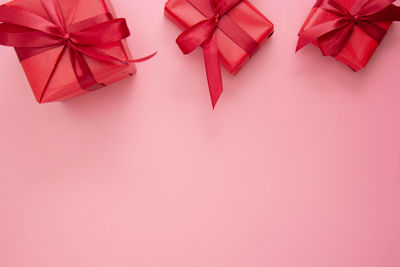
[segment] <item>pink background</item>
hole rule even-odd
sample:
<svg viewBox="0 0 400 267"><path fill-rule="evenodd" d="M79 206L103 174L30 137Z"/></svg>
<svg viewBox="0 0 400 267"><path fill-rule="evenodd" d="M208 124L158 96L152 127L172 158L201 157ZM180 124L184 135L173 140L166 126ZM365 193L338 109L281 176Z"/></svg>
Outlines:
<svg viewBox="0 0 400 267"><path fill-rule="evenodd" d="M313 0L270 1L252 0L254 4L275 23L276 33L235 78L223 72L225 91L215 111L211 110L201 51L184 57L174 42L180 30L163 16L163 0L138 1L114 0L115 9L121 17L126 17L134 35L129 42L137 58L159 49L158 57L138 66L138 75L91 94L63 103L37 105L12 48L0 47L0 266L5 267L337 267L400 267L400 89L399 85L400 53L400 25L394 25L366 69L356 74L334 59L322 57L318 49L310 46L295 56L296 34L313 4Z"/></svg>

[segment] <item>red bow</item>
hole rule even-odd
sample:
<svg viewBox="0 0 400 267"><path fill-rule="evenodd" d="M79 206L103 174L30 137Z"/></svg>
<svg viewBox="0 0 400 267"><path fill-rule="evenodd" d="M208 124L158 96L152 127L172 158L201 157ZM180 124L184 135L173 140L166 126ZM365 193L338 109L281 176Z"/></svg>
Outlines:
<svg viewBox="0 0 400 267"><path fill-rule="evenodd" d="M346 9L336 0L318 0L314 7L320 8L338 16L338 18L316 25L300 33L296 51L298 51L306 45L312 42L317 41L322 53L326 56L337 56L342 50L348 41L353 32L355 27L359 27L367 34L379 43L381 42L387 31L381 27L375 22L384 21L400 21L400 7L393 5L396 0L357 0L351 10Z"/></svg>
<svg viewBox="0 0 400 267"><path fill-rule="evenodd" d="M247 33L231 19L226 14L232 9L242 2L242 0L187 0L190 4L206 17L206 18L184 31L176 40L178 45L184 54L190 53L200 46L203 48L204 52L205 63L207 76L210 92L213 108L214 108L223 90L220 65L219 50L217 40L217 29L221 30L250 55L254 54L260 45Z"/></svg>
<svg viewBox="0 0 400 267"><path fill-rule="evenodd" d="M20 59L26 58L53 48L63 46L63 49L58 61L67 48L69 50L70 58L75 75L82 89L89 91L95 90L104 86L96 81L83 55L99 60L111 62L120 62L124 64L147 60L156 54L141 59L130 61L122 60L107 54L94 47L99 45L114 44L126 38L130 35L125 19L113 19L110 13L104 14L73 25L67 25L58 0L41 0L41 4L45 10L48 17L47 19L23 9L5 5L0 6L0 25L0 44L2 45L15 47L19 53ZM53 75L58 63L57 61L47 83L48 84ZM44 90L41 97L43 97L46 90Z"/></svg>

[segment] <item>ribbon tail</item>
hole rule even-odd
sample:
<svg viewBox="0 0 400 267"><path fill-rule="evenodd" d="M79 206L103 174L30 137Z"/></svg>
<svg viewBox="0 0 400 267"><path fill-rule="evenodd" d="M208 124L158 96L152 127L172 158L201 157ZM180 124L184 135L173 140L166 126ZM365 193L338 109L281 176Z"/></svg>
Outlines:
<svg viewBox="0 0 400 267"><path fill-rule="evenodd" d="M124 64L133 63L137 63L146 61L150 59L155 56L158 52L156 52L148 56L142 58L130 60L124 60L110 55L92 47L91 48L84 46L80 46L71 44L72 48L89 57L99 60L107 62L119 62Z"/></svg>
<svg viewBox="0 0 400 267"><path fill-rule="evenodd" d="M203 46L205 63L208 82L210 93L213 109L215 107L223 91L222 77L221 73L220 58L219 51L217 43L217 35L215 31L209 40L205 42Z"/></svg>
<svg viewBox="0 0 400 267"><path fill-rule="evenodd" d="M92 47L83 46L79 45L71 44L71 47L75 50L76 50L85 55L92 58L107 62L119 62L124 64L128 64L128 61L117 58Z"/></svg>
<svg viewBox="0 0 400 267"><path fill-rule="evenodd" d="M342 24L341 26L343 20L342 18L338 18L338 19L331 21L330 21L316 25L299 33L299 38L296 49L296 53L298 51L310 43L314 41L316 41L322 36L343 27Z"/></svg>
<svg viewBox="0 0 400 267"><path fill-rule="evenodd" d="M83 57L81 53L72 47L68 46L70 57L74 72L78 82L83 90L89 91L93 91L101 88L105 86L104 84L101 84L96 81L92 72L86 61Z"/></svg>
<svg viewBox="0 0 400 267"><path fill-rule="evenodd" d="M304 39L301 35L298 40L297 46L296 47L296 51L294 52L297 52L310 43L310 41L305 38Z"/></svg>
<svg viewBox="0 0 400 267"><path fill-rule="evenodd" d="M299 33L299 39L296 50L297 51L304 47L306 45L317 40L319 44L324 55L329 55L333 56L340 51L343 44L343 40L348 33L349 32L345 30L349 25L352 26L350 22L344 18L339 18L334 20L322 23L311 27ZM343 29L346 33L343 35L342 33Z"/></svg>
<svg viewBox="0 0 400 267"><path fill-rule="evenodd" d="M136 63L143 62L148 60L154 57L158 52L154 52L154 53L148 56L141 58L137 59L129 60L129 62Z"/></svg>

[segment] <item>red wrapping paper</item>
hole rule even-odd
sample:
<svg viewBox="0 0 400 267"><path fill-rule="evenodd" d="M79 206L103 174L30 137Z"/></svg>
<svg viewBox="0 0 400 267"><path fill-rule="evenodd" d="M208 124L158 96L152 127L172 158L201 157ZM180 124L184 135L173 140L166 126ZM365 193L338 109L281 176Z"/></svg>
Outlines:
<svg viewBox="0 0 400 267"><path fill-rule="evenodd" d="M62 101L91 92L82 89L78 82L73 70L68 50L60 58L58 63L57 62L63 47L57 47L49 50L21 60L21 64L27 77L37 101L41 103L56 101ZM111 13L115 19L115 13L110 1L106 0L69 0L60 2L67 24L71 25L102 14ZM137 72L134 63L125 64L101 61L85 56L84 56L97 82L107 85L128 77ZM131 54L125 40L112 45L102 46L99 50L117 58L128 61L132 59ZM24 9L46 18L46 13L39 0L14 0L6 5ZM22 53L16 48L17 55L22 59ZM51 72L57 63L54 73ZM48 83L49 76L51 78Z"/></svg>
<svg viewBox="0 0 400 267"><path fill-rule="evenodd" d="M358 71L365 67L379 45L379 43L374 39L358 27L355 27L353 33L343 49L335 58L339 61L347 65L355 71ZM300 31L299 36L304 31L313 26L338 18L335 14L326 11L319 8L314 7L311 11ZM349 10L353 7L357 0L336 0ZM393 22L376 22L376 24L387 31ZM318 43L314 40L313 44L318 47Z"/></svg>
<svg viewBox="0 0 400 267"><path fill-rule="evenodd" d="M272 23L248 1L245 0L229 11L227 15L231 18L243 29L261 45L268 37L272 35L274 29ZM249 60L250 56L231 39L226 35L221 30L217 29L218 46L221 60L221 65L232 74L235 75L245 64ZM185 0L169 0L165 6L165 15L175 23L182 29L185 30L206 18L201 13Z"/></svg>

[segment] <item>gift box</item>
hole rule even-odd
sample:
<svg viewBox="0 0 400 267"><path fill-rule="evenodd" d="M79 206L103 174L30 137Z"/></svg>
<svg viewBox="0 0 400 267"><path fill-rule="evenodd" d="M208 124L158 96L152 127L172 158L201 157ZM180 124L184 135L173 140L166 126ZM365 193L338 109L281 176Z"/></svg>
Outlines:
<svg viewBox="0 0 400 267"><path fill-rule="evenodd" d="M61 101L84 94L131 76L136 73L135 65L132 61L130 52L124 39L130 34L124 19L115 19L115 13L110 1L104 0L14 0L2 6L0 10L0 20L5 23L0 24L0 44L14 46L19 59L38 102L42 103L54 101ZM52 29L51 33L37 31L49 31L44 27L48 25ZM26 21L22 17L30 21L25 25ZM20 40L21 36L28 38ZM16 23L14 17L18 17ZM60 34L64 34L64 40Z"/></svg>
<svg viewBox="0 0 400 267"><path fill-rule="evenodd" d="M314 6L303 25L299 33L299 41L297 51L309 43L321 48L323 55L330 56L347 65L356 72L365 67L379 45L391 25L393 20L398 20L399 14L397 7L387 1L371 0L319 0Z"/></svg>
<svg viewBox="0 0 400 267"><path fill-rule="evenodd" d="M273 34L274 27L270 21L247 0L239 1L186 0L168 0L165 6L165 15L181 28L182 30L186 31L191 28L195 28L197 24L210 19L215 19L216 28L215 31L216 36L215 41L219 56L220 64L234 76L240 70L263 42ZM214 106L221 92L215 92L210 88ZM209 86L213 87L214 82L210 79L212 69L208 70ZM221 9L218 5L229 5L226 11ZM244 39L248 43L240 43L240 39ZM235 36L235 33L240 33L242 36ZM200 43L203 48L205 48L205 43ZM178 38L178 44L182 47ZM207 57L206 51L204 56Z"/></svg>

